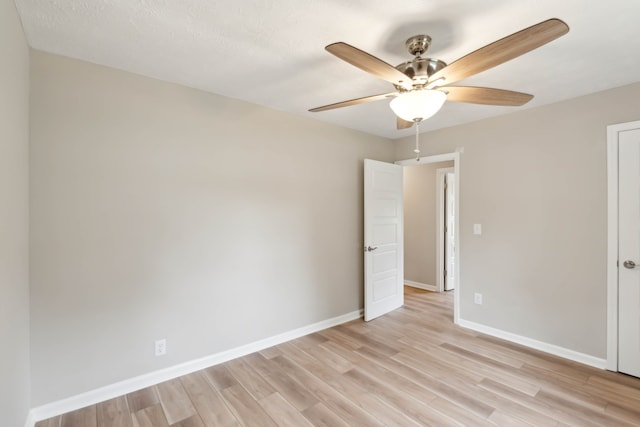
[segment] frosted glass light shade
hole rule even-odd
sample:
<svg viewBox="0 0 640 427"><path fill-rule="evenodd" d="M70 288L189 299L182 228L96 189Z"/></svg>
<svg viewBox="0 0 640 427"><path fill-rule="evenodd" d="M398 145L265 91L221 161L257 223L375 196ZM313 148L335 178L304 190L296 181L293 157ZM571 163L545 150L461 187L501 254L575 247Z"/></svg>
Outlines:
<svg viewBox="0 0 640 427"><path fill-rule="evenodd" d="M413 122L416 119L424 120L432 116L440 110L446 99L446 95L443 91L423 89L425 90L417 90L400 94L390 102L390 107L397 116L404 120Z"/></svg>

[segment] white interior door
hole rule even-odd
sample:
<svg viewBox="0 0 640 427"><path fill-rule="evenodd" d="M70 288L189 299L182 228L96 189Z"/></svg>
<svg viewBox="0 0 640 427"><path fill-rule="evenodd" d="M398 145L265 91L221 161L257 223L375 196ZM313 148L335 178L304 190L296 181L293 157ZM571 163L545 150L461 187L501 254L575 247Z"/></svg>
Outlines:
<svg viewBox="0 0 640 427"><path fill-rule="evenodd" d="M402 306L404 302L403 283L404 274L403 267L403 167L398 165L365 159L364 164L364 245L365 287L364 320L368 321Z"/></svg>
<svg viewBox="0 0 640 427"><path fill-rule="evenodd" d="M619 255L618 298L618 370L640 378L640 129L634 129L619 133L619 154L618 158L619 166L619 224L618 235Z"/></svg>
<svg viewBox="0 0 640 427"><path fill-rule="evenodd" d="M451 172L445 175L445 181L446 185L445 194L445 219L446 223L445 234L445 282L444 291L453 290L455 281L454 279L455 269L455 232L455 215L454 200L455 174Z"/></svg>

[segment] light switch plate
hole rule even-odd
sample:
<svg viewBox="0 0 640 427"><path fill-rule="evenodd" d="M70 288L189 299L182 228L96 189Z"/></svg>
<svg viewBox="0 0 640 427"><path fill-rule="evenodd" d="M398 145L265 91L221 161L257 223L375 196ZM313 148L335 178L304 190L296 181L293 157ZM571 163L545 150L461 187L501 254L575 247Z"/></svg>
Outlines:
<svg viewBox="0 0 640 427"><path fill-rule="evenodd" d="M482 233L482 228L481 224L474 224L473 227L473 234L476 235L481 235Z"/></svg>

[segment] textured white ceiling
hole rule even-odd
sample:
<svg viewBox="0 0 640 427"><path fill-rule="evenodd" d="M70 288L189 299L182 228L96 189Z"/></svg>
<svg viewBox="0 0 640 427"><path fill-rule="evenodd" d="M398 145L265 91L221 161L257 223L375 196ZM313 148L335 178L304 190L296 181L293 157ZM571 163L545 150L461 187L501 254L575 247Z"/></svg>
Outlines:
<svg viewBox="0 0 640 427"><path fill-rule="evenodd" d="M585 1L581 0L257 0L16 0L29 43L34 48L169 81L394 139L411 134L412 130L398 131L386 100L318 113L306 112L309 108L349 99L391 91L394 87L328 54L323 47L338 40L349 43L395 65L410 59L403 42L412 35L426 33L433 38L432 46L426 56L450 62L476 49L519 30L552 17L563 19L571 28L569 34L521 57L465 80L459 84L494 87L531 93L536 98L524 107L494 107L448 102L439 113L421 125L421 131L437 129L546 104L640 81L640 0Z"/></svg>

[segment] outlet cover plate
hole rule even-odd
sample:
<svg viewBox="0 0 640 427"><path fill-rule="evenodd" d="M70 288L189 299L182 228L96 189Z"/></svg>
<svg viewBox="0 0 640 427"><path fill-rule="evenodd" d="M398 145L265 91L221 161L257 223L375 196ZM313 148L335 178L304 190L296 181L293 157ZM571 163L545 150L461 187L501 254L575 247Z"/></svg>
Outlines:
<svg viewBox="0 0 640 427"><path fill-rule="evenodd" d="M155 356L161 356L166 354L167 350L167 348L166 339L162 339L155 341Z"/></svg>
<svg viewBox="0 0 640 427"><path fill-rule="evenodd" d="M475 293L474 296L474 303L482 306L483 300L482 294L478 293Z"/></svg>

